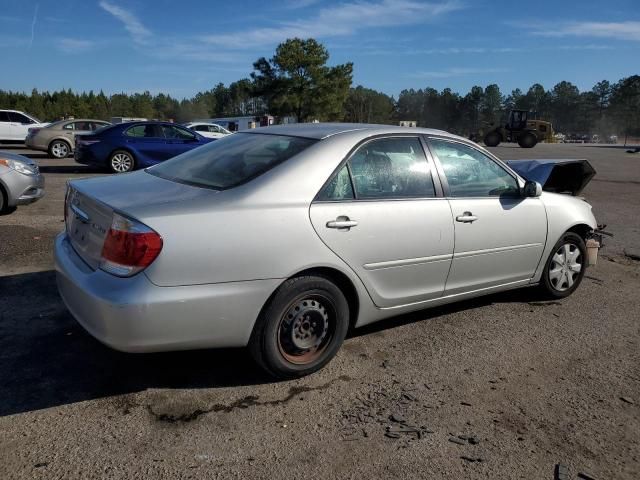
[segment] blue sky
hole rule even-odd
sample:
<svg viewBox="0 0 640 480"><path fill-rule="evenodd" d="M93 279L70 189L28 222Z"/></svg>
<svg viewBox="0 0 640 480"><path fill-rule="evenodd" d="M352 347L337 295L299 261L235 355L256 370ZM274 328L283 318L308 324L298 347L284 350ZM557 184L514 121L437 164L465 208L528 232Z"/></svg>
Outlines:
<svg viewBox="0 0 640 480"><path fill-rule="evenodd" d="M316 37L330 50L330 64L354 61L354 85L360 84L396 96L403 88L446 87L465 93L471 86L497 83L505 94L517 87L525 89L537 81L549 89L560 80L568 80L585 90L604 78L614 82L623 77L640 73L640 0L582 0L517 2L496 0L305 0L261 1L153 0L0 0L0 89L27 91L35 89L103 90L107 93L146 91L163 92L182 98L210 88L218 82L228 83L250 75L253 61L262 56L271 57L277 44L288 37Z"/></svg>

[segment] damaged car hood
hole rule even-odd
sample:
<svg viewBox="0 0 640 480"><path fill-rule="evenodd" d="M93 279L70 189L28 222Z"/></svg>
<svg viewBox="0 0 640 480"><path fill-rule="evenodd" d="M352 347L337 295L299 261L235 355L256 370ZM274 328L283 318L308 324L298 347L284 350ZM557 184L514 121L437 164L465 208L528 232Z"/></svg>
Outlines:
<svg viewBox="0 0 640 480"><path fill-rule="evenodd" d="M574 196L578 196L595 175L596 171L586 159L533 159L531 160L506 160L506 163L521 176L527 180L536 181L542 185L543 190L556 193L569 193Z"/></svg>

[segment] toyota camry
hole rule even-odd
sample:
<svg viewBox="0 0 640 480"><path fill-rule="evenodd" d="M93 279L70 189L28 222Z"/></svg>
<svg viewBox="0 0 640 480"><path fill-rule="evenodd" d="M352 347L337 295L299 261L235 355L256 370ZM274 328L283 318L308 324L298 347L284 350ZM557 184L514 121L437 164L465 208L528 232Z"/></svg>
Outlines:
<svg viewBox="0 0 640 480"><path fill-rule="evenodd" d="M228 136L151 167L123 175L72 181L68 186L65 205L66 229L56 238L55 253L59 292L71 313L92 336L115 349L131 352L246 346L263 369L280 378L298 377L320 369L336 354L349 330L395 315L509 289L536 286L552 299L566 297L578 288L587 268L586 243L598 228L590 205L579 197L563 192L560 184L551 193L471 141L438 130L355 124L303 124L265 127Z"/></svg>

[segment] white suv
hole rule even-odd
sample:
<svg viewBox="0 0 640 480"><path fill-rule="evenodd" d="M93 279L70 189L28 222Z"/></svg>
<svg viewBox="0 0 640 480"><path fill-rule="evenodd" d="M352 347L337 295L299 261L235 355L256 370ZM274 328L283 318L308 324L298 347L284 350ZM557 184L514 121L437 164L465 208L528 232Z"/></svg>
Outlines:
<svg viewBox="0 0 640 480"><path fill-rule="evenodd" d="M221 126L213 123L201 122L189 122L182 125L188 128L195 131L199 134L207 138L220 138L233 133Z"/></svg>
<svg viewBox="0 0 640 480"><path fill-rule="evenodd" d="M25 141L29 128L36 127L43 127L47 125L47 123L43 123L34 117L23 112L12 110L0 110L0 141Z"/></svg>

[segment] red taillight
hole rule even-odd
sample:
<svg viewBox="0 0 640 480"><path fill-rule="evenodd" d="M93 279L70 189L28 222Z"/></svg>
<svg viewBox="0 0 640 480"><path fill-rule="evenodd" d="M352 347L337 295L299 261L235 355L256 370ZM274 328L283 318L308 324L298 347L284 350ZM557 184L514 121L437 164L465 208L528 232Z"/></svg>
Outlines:
<svg viewBox="0 0 640 480"><path fill-rule="evenodd" d="M28 128L28 134L30 135L34 135L42 129L40 128L30 127L32 128Z"/></svg>
<svg viewBox="0 0 640 480"><path fill-rule="evenodd" d="M122 216L118 214L114 214L111 227L107 233L103 246L102 253L101 269L116 276L126 277L136 274L151 264L156 258L162 249L163 243L160 235L142 223Z"/></svg>

